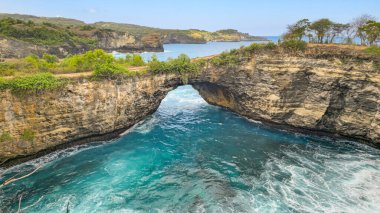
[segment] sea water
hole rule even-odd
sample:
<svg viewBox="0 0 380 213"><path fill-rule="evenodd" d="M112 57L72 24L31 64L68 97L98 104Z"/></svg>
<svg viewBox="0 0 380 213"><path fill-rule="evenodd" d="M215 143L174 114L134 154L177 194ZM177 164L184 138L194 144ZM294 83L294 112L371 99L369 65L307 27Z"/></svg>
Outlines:
<svg viewBox="0 0 380 213"><path fill-rule="evenodd" d="M181 54L185 54L191 58L201 57L213 55L221 53L225 51L230 51L228 50L239 48L242 46L247 46L253 43L253 41L244 41L240 42L209 42L206 44L164 44L164 52L152 53L154 52L145 52L140 55L147 61L150 60L152 56L156 56L159 60L164 61L170 58L177 58ZM115 57L125 57L125 54L121 53L114 52ZM268 43L266 42L254 42L257 43Z"/></svg>
<svg viewBox="0 0 380 213"><path fill-rule="evenodd" d="M272 128L258 122L248 120L222 108L207 104L191 86L182 86L169 93L156 112L115 140L99 142L75 147L59 151L5 170L0 170L0 183L15 176L21 176L41 167L32 175L4 187L0 188L0 212L16 212L20 203L22 212L193 212L369 212L380 212L380 151L356 142L294 133ZM240 43L230 43L224 49L234 45L238 47ZM179 52L189 50L185 44Z"/></svg>

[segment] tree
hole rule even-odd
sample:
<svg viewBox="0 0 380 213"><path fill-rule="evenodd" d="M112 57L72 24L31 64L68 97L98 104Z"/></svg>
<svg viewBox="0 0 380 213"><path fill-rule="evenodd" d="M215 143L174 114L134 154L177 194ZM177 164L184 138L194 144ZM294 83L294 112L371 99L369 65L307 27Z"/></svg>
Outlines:
<svg viewBox="0 0 380 213"><path fill-rule="evenodd" d="M325 38L327 35L327 34L331 29L333 25L333 22L328 19L321 19L314 22L310 25L310 30L314 31L317 38L318 43L323 43Z"/></svg>
<svg viewBox="0 0 380 213"><path fill-rule="evenodd" d="M330 43L333 43L335 38L338 36L342 35L342 33L346 30L350 28L350 25L348 24L333 23L330 30L331 31L330 34Z"/></svg>
<svg viewBox="0 0 380 213"><path fill-rule="evenodd" d="M360 30L362 27L368 23L368 21L376 21L376 19L374 16L368 15L363 15L359 17L354 19L351 24L352 27L355 32L355 36L359 37L361 41L361 45L366 45L367 35L364 31Z"/></svg>
<svg viewBox="0 0 380 213"><path fill-rule="evenodd" d="M380 38L380 22L370 21L367 22L367 23L358 29L358 30L361 34L366 36L366 43L369 45L374 45L376 41L376 40Z"/></svg>
<svg viewBox="0 0 380 213"><path fill-rule="evenodd" d="M287 33L285 33L284 38L284 40L302 40L303 37L307 35L306 34L310 26L310 21L307 19L304 19L300 20L296 23L292 25L288 25L287 29L288 29Z"/></svg>
<svg viewBox="0 0 380 213"><path fill-rule="evenodd" d="M354 39L356 35L356 30L354 26L351 23L346 25L348 26L342 33L344 38L345 38L344 42L347 44L352 44L354 43Z"/></svg>

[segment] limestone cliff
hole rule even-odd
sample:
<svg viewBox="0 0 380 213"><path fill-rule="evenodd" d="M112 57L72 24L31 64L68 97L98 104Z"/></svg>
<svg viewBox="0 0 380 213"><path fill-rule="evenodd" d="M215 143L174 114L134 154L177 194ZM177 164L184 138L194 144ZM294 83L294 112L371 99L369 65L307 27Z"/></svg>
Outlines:
<svg viewBox="0 0 380 213"><path fill-rule="evenodd" d="M23 58L29 55L33 54L41 56L45 53L53 54L59 57L64 57L70 54L74 54L83 53L90 49L83 45L64 44L60 45L51 46L45 45L39 45L35 44L10 38L0 37L0 58Z"/></svg>
<svg viewBox="0 0 380 213"><path fill-rule="evenodd" d="M160 34L151 34L143 36L137 37L130 34L129 33L114 31L99 30L94 33L92 37L97 40L97 48L102 49L109 51L130 52L143 51L160 52L164 52L163 45L161 39Z"/></svg>
<svg viewBox="0 0 380 213"><path fill-rule="evenodd" d="M132 77L121 79L94 81L84 78L72 79L66 87L57 91L47 91L41 94L27 95L20 96L9 91L0 91L0 131L10 133L11 139L2 143L0 149L0 162L12 158L32 155L47 149L51 150L74 143L79 143L102 139L104 135L115 136L138 122L155 111L166 94L178 84L179 80L176 75L169 75L143 76ZM25 137L26 132L29 136Z"/></svg>
<svg viewBox="0 0 380 213"><path fill-rule="evenodd" d="M198 73L188 77L188 82L194 86L208 103L225 107L241 115L281 127L295 130L330 134L352 138L380 149L380 75L378 58L374 58L350 48L327 46L310 46L303 52L291 53L280 48L260 50L251 56L244 58L237 64L217 65L208 60ZM10 91L0 91L0 135L5 132L9 133L0 146L0 161L39 154L73 144L109 138L117 135L155 111L166 94L180 84L181 78L173 74L162 75L148 75L98 81L93 81L83 77L71 79L67 86L57 91L46 91L40 94L22 95L15 94Z"/></svg>
<svg viewBox="0 0 380 213"><path fill-rule="evenodd" d="M279 50L263 51L237 65L220 67L208 63L200 75L190 80L193 85L200 93L203 98L210 103L228 108L237 113L252 119L259 120L287 128L294 128L298 130L309 130L321 133L328 133L361 140L373 146L380 148L380 72L371 57L366 56L355 50L338 47L316 47L308 47L305 53L293 54L286 53Z"/></svg>
<svg viewBox="0 0 380 213"><path fill-rule="evenodd" d="M91 46L79 43L66 42L58 45L47 45L35 44L28 42L0 36L0 58L22 58L32 54L41 56L45 53L53 54L59 57L65 57L71 54L77 54L84 53L89 50L96 49L102 49L110 52L114 51L123 52L140 52L145 51L158 52L163 51L163 44L159 34L151 34L137 37L124 32L101 30L95 30L91 31L80 31L78 34L85 38L92 39L94 40L95 45Z"/></svg>

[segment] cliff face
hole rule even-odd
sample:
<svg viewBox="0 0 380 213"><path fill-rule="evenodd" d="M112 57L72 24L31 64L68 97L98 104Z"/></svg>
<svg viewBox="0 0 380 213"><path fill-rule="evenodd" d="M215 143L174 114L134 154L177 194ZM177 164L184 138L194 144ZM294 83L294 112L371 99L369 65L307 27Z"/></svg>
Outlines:
<svg viewBox="0 0 380 213"><path fill-rule="evenodd" d="M39 45L15 39L3 37L0 36L0 58L22 58L32 54L41 56L45 53L54 54L61 58L68 56L70 54L79 54L95 48L99 49L103 49L110 52L112 51L125 52L136 52L147 51L158 52L163 51L163 44L159 34L151 34L139 37L134 36L127 33L114 31L109 31L98 30L91 32L82 32L84 37L90 38L96 41L95 47L67 42L59 45Z"/></svg>
<svg viewBox="0 0 380 213"><path fill-rule="evenodd" d="M189 34L181 33L170 33L163 35L163 40L165 44L203 44L207 43L207 40L203 38L199 38L193 37Z"/></svg>
<svg viewBox="0 0 380 213"><path fill-rule="evenodd" d="M97 48L106 50L111 51L128 52L143 51L154 51L152 52L164 51L162 42L159 34L151 34L140 37L137 37L125 32L109 31L98 31L94 33L93 37L98 41Z"/></svg>
<svg viewBox="0 0 380 213"><path fill-rule="evenodd" d="M7 91L0 91L0 131L10 133L11 139L7 141L2 142L0 150L0 162L12 158L32 155L42 150L50 149L63 144L77 143L100 139L103 135L113 133L118 134L135 124L157 109L161 101L169 91L176 87L179 81L174 75L158 75L154 76L144 76L112 80L92 81L85 79L75 79L64 88L58 91L45 92L41 94L19 96Z"/></svg>
<svg viewBox="0 0 380 213"><path fill-rule="evenodd" d="M64 57L70 54L74 54L83 53L89 49L86 46L67 44L56 46L38 45L18 40L8 38L0 37L0 58L23 58L29 55L34 54L41 56L45 53L53 54L59 57Z"/></svg>
<svg viewBox="0 0 380 213"><path fill-rule="evenodd" d="M237 113L252 119L265 121L272 124L276 124L283 127L329 133L357 139L376 147L380 148L380 71L376 69L371 59L349 50L329 48L317 48L308 48L305 54L296 56L274 51L265 52L261 53L239 65L231 67L218 67L208 64L200 75L190 81L204 99L210 103L228 108Z"/></svg>
<svg viewBox="0 0 380 213"><path fill-rule="evenodd" d="M189 77L188 82L196 88L204 99L210 103L228 108L239 114L255 120L260 120L284 128L343 136L356 139L380 149L380 72L378 68L378 61L355 50L338 47L315 47L311 46L304 53L290 54L279 49L271 50L262 50L234 65L213 65L210 61L206 63L199 73ZM3 137L0 148L0 163L5 160L38 154L73 144L103 139L117 135L155 111L166 94L181 83L180 77L173 74L133 77L120 79L93 81L83 78L75 78L62 89L55 91L46 91L41 94L27 95L20 96L9 91L0 91L0 134L9 133L8 137Z"/></svg>

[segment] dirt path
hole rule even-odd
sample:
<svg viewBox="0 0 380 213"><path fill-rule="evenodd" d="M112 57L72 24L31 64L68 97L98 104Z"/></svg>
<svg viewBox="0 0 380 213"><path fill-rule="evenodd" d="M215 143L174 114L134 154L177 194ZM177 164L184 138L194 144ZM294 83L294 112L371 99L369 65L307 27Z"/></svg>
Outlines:
<svg viewBox="0 0 380 213"><path fill-rule="evenodd" d="M86 72L80 72L64 73L54 74L54 76L61 78L66 78L71 79L83 77L90 77L94 74L93 73L92 71L88 71ZM128 67L128 70L131 71L137 72L141 71L146 70L147 66L143 66L139 67ZM202 57L191 59L194 61L198 61L203 59L207 60L215 57L218 55L211 55L209 56ZM10 79L15 78L15 76L5 76L4 79ZM9 59L9 61L14 60L16 59Z"/></svg>
<svg viewBox="0 0 380 213"><path fill-rule="evenodd" d="M88 71L88 72L69 73L57 74L55 74L56 77L65 78L75 78L84 77L88 77L92 76L93 72L92 71ZM136 72L145 70L147 67L145 66L141 66L143 67L129 67L127 70Z"/></svg>

